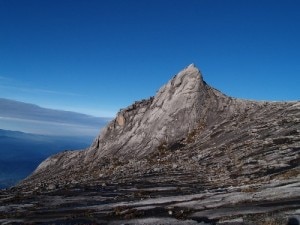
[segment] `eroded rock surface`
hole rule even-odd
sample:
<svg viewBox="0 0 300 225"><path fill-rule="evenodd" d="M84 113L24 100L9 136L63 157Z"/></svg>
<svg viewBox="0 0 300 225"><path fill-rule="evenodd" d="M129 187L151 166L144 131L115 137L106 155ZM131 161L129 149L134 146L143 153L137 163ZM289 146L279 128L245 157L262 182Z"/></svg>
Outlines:
<svg viewBox="0 0 300 225"><path fill-rule="evenodd" d="M194 65L190 65L178 74L159 90L157 94L149 99L136 102L132 105L120 111L114 120L104 128L88 149L77 151L67 151L53 156L44 161L33 174L11 190L1 193L0 212L4 222L11 222L18 219L22 222L57 221L63 223L78 215L73 221L119 224L123 223L134 224L266 224L265 218L273 219L278 217L277 224L287 224L288 219L299 215L300 199L300 166L300 102L272 102L243 100L229 97L206 84L200 72ZM8 216L5 212L10 210L18 213ZM45 212L49 217L38 218ZM251 217L259 214L262 220L254 220L260 217Z"/></svg>

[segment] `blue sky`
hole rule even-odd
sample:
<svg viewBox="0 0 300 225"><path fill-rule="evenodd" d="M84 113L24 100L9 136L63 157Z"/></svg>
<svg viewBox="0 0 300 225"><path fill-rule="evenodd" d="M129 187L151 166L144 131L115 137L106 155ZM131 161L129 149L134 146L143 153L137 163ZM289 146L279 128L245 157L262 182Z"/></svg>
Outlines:
<svg viewBox="0 0 300 225"><path fill-rule="evenodd" d="M71 110L99 116L113 116L119 109L125 107L135 101L154 95L158 89L174 75L190 63L195 63L201 70L207 83L228 95L241 98L263 100L299 100L300 92L300 1L296 0L180 0L37 0L0 0L0 97L13 99L58 109Z"/></svg>

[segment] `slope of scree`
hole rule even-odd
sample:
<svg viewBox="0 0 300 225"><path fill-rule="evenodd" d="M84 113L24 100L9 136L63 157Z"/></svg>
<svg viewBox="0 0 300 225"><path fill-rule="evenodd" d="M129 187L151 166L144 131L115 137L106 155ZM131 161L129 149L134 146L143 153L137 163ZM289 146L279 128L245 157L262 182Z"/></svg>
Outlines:
<svg viewBox="0 0 300 225"><path fill-rule="evenodd" d="M118 113L116 118L108 124L88 149L77 151L66 151L53 156L42 162L33 174L12 189L0 191L0 223L7 224L156 224L259 225L271 224L282 225L300 224L300 102L260 102L237 99L226 96L205 83L200 72L194 65L190 65L178 74L159 90L155 97L137 102Z"/></svg>
<svg viewBox="0 0 300 225"><path fill-rule="evenodd" d="M212 185L235 185L268 180L275 176L282 176L286 173L294 175L299 173L300 109L300 102L260 102L237 99L228 97L205 83L199 70L192 64L179 73L158 91L155 97L137 102L118 113L116 118L106 126L88 149L77 151L67 151L53 156L42 162L32 175L20 183L20 187L45 187L53 183L56 187L81 183L98 182L100 178L121 179L139 177L152 172L164 173L172 179L172 172L183 171L188 174L193 174L207 184Z"/></svg>

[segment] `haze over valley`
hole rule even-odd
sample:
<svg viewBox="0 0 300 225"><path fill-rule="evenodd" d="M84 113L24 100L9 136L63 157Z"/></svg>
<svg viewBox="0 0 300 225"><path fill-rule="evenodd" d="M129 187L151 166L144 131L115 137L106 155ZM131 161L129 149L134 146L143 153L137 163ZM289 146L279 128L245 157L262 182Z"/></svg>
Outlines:
<svg viewBox="0 0 300 225"><path fill-rule="evenodd" d="M98 134L100 128L104 126L111 118L97 117L79 113L67 111L45 108L32 104L8 99L0 98L0 129L12 130L35 134L69 136L94 136Z"/></svg>
<svg viewBox="0 0 300 225"><path fill-rule="evenodd" d="M66 150L87 148L106 123L111 119L107 118L101 118L73 112L43 108L36 105L26 103L7 99L0 98L0 184L0 188L6 188L16 184L16 183L30 174L39 164L42 161L51 155Z"/></svg>

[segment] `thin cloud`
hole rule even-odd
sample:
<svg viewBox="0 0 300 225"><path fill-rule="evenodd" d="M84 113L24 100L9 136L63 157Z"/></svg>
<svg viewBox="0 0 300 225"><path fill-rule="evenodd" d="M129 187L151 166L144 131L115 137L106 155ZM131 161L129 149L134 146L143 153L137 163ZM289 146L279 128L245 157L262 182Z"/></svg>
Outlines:
<svg viewBox="0 0 300 225"><path fill-rule="evenodd" d="M8 77L4 76L1 76L0 74L0 81L9 82L13 82L14 80Z"/></svg>
<svg viewBox="0 0 300 225"><path fill-rule="evenodd" d="M48 121L37 120L31 119L27 119L12 117L6 117L0 116L0 122L1 120L12 121L27 122L33 124L57 125L62 126L75 127L80 128L97 128L98 130L98 126L94 125L96 126L92 127L91 125L76 124L60 122Z"/></svg>
<svg viewBox="0 0 300 225"><path fill-rule="evenodd" d="M60 91L46 89L40 88L35 88L30 85L30 83L16 79L11 78L6 76L0 75L0 79L1 85L0 83L0 88L4 88L7 90L17 91L31 93L40 94L44 93L45 94L62 95L71 96L79 96L83 97L84 95L79 94L70 92Z"/></svg>
<svg viewBox="0 0 300 225"><path fill-rule="evenodd" d="M14 91L17 91L31 93L37 93L35 94L41 93L57 95L77 96L85 96L80 94L69 92L64 92L52 90L44 89L30 88L24 87L20 87L16 85L1 85L0 83L0 87L6 89ZM1 80L1 76L0 78Z"/></svg>
<svg viewBox="0 0 300 225"><path fill-rule="evenodd" d="M83 96L83 95L75 93L69 92L64 92L51 90L43 89L33 89L33 91L43 93L54 94L58 95L62 95L77 96Z"/></svg>
<svg viewBox="0 0 300 225"><path fill-rule="evenodd" d="M8 130L12 130L24 132L44 135L67 136L89 136L94 137L98 134L100 129L104 125L93 126L78 124L63 123L59 122L40 121L25 119L16 118L0 117L1 129Z"/></svg>

